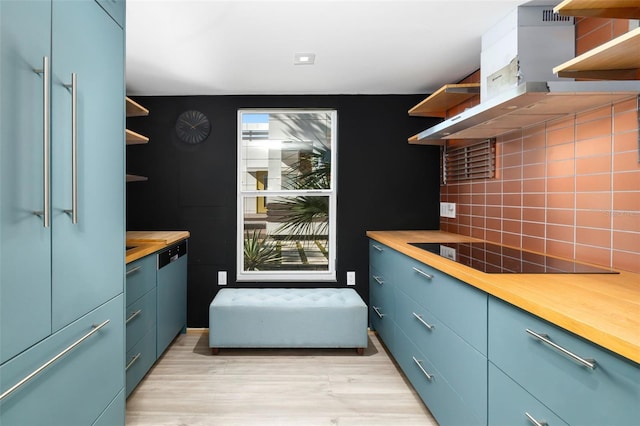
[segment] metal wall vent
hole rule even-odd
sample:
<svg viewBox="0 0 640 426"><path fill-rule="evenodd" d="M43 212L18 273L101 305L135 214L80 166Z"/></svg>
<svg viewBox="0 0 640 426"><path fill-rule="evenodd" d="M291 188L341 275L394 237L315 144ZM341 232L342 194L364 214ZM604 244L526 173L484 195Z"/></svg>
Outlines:
<svg viewBox="0 0 640 426"><path fill-rule="evenodd" d="M569 22L573 19L572 18L571 16L563 16L558 14L553 11L553 9L544 9L543 12L543 22Z"/></svg>
<svg viewBox="0 0 640 426"><path fill-rule="evenodd" d="M445 145L443 153L442 172L443 184L453 182L476 179L487 179L495 177L496 159L495 139L488 139L481 142L469 145L458 147L449 147Z"/></svg>

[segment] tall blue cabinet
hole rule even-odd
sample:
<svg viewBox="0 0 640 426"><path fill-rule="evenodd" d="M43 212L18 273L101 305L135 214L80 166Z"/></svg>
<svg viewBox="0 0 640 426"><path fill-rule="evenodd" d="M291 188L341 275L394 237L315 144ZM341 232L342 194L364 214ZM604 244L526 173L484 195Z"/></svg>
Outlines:
<svg viewBox="0 0 640 426"><path fill-rule="evenodd" d="M37 424L58 425L81 424L124 424L124 174L124 1L2 0L0 6L0 424Z"/></svg>

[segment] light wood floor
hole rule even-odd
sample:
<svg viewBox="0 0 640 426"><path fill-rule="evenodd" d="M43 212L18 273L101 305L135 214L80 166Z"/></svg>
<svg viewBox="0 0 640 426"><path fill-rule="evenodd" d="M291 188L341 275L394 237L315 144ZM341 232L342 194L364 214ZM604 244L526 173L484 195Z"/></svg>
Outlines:
<svg viewBox="0 0 640 426"><path fill-rule="evenodd" d="M350 349L269 349L221 350L218 356L211 356L206 332L180 335L127 400L126 425L162 426L261 425L434 425L438 425L373 333L369 333L369 346L362 357Z"/></svg>

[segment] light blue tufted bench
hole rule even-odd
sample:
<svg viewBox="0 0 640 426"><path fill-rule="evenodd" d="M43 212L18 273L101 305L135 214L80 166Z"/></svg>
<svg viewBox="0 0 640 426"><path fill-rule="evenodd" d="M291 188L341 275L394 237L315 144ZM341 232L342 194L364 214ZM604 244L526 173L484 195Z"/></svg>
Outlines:
<svg viewBox="0 0 640 426"><path fill-rule="evenodd" d="M360 355L367 346L367 307L360 297L353 289L343 288L262 288L226 288L220 290L211 302L209 312L209 344L213 354L217 354L220 348L356 348Z"/></svg>

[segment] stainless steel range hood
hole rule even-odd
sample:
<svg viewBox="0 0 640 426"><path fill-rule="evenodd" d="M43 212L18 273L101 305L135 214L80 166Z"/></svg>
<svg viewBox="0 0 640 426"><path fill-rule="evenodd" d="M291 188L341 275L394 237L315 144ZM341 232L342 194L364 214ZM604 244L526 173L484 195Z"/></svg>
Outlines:
<svg viewBox="0 0 640 426"><path fill-rule="evenodd" d="M417 137L417 143L433 144L432 140L453 139L483 139L492 138L519 129L592 109L635 97L640 94L640 80L631 81L565 81L525 82L514 88L491 98L484 102L419 133Z"/></svg>

